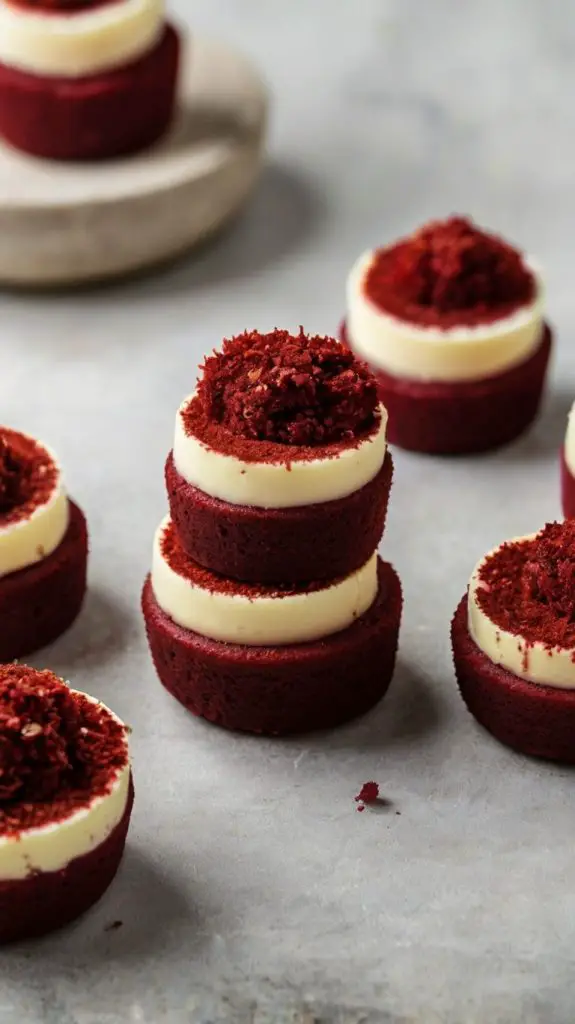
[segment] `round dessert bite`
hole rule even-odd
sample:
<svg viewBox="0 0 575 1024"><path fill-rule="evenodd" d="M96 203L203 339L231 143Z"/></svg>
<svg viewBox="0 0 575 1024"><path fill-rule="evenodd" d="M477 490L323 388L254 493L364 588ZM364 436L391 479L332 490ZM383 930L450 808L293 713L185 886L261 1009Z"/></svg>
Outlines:
<svg viewBox="0 0 575 1024"><path fill-rule="evenodd" d="M168 519L161 525L155 536L152 573L145 583L142 604L151 653L161 682L191 712L228 729L276 735L333 727L368 710L385 694L393 674L402 606L401 587L395 571L374 554L353 574L337 579L283 587L238 583L205 570L189 558L180 545L174 524Z"/></svg>
<svg viewBox="0 0 575 1024"><path fill-rule="evenodd" d="M0 944L42 935L66 924L81 915L103 895L116 874L123 853L133 800L133 792L126 727L110 710L92 698L71 689L49 671L38 671L22 665L0 666Z"/></svg>
<svg viewBox="0 0 575 1024"><path fill-rule="evenodd" d="M350 273L347 289L347 315L341 338L374 369L389 417L388 440L407 449L436 454L456 454L486 451L513 440L529 426L538 411L551 347L551 331L545 323L542 283L531 265L512 246L476 227L469 219L456 217L427 225L413 235L390 246L362 255Z"/></svg>
<svg viewBox="0 0 575 1024"><path fill-rule="evenodd" d="M46 0L36 3L31 0L0 0L0 132L11 145L35 156L59 160L99 160L134 153L151 145L167 130L174 110L180 39L175 29L164 21L164 0L94 0L82 3L78 0Z"/></svg>
<svg viewBox="0 0 575 1024"><path fill-rule="evenodd" d="M10 661L30 653L53 641L70 626L80 611L86 588L88 542L86 521L80 509L67 498L58 461L47 448L30 437L0 426L0 661Z"/></svg>
<svg viewBox="0 0 575 1024"><path fill-rule="evenodd" d="M575 518L575 403L570 410L565 438L560 460L561 476L561 492L563 513L566 518Z"/></svg>
<svg viewBox="0 0 575 1024"><path fill-rule="evenodd" d="M525 754L567 763L575 763L575 521L548 524L538 534L507 542L485 557L474 570L467 595L461 601L452 623L452 642L456 674L462 696L472 714L500 741Z"/></svg>
<svg viewBox="0 0 575 1024"><path fill-rule="evenodd" d="M223 348L205 361L195 394L184 400L177 414L174 445L166 463L166 483L171 513L184 549L192 559L216 573L258 583L330 579L351 573L364 564L377 547L383 533L392 478L392 458L386 447L387 412L377 399L377 384L372 373L335 339L276 331L269 334L248 333L224 342Z"/></svg>

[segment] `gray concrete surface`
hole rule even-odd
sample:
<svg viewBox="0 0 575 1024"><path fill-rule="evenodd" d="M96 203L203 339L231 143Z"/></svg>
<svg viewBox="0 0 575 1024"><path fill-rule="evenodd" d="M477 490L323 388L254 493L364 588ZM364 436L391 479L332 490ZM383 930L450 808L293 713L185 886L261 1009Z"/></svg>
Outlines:
<svg viewBox="0 0 575 1024"><path fill-rule="evenodd" d="M114 290L47 298L0 297L0 407L2 420L40 434L61 453L72 493L86 508L92 531L91 591L84 615L67 637L38 658L110 704L133 725L137 801L126 859L117 883L96 910L74 928L40 943L1 953L0 1022L191 1024L484 1024L571 1024L575 1018L575 916L573 774L565 770L527 761L500 747L469 718L455 690L448 641L448 622L476 558L501 539L535 529L559 514L556 456L575 385L574 227L575 221L575 11L562 0L353 0L217 0L181 1L180 11L198 30L238 44L259 63L275 96L268 171L248 212L231 232L194 261ZM200 354L243 327L298 326L328 333L342 314L345 272L360 249L451 211L467 212L516 240L544 263L549 281L549 311L559 339L550 393L537 429L507 451L474 460L442 461L399 454L384 550L402 574L406 602L398 671L388 698L372 715L331 735L272 743L228 735L192 720L158 687L148 659L137 606L154 528L165 508L162 472L177 403L193 382ZM386 812L357 814L352 796L369 777L378 780L390 805Z"/></svg>

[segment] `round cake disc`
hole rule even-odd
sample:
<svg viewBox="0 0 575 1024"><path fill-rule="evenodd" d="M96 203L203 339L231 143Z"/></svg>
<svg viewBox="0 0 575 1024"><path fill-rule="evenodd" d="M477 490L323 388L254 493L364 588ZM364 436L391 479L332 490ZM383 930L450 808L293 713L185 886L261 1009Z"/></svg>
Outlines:
<svg viewBox="0 0 575 1024"><path fill-rule="evenodd" d="M261 167L266 117L266 91L255 70L245 59L223 45L194 38L183 49L179 110L170 133L154 148L130 158L93 164L58 163L27 157L0 142L0 285L37 287L72 285L128 274L162 262L185 252L214 232L241 207L253 187Z"/></svg>

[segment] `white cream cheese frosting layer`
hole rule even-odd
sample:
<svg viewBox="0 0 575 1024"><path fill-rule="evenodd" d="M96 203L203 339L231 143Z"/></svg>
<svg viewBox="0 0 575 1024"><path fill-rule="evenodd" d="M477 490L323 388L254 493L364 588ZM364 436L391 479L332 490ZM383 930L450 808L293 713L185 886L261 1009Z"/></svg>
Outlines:
<svg viewBox="0 0 575 1024"><path fill-rule="evenodd" d="M276 462L247 462L209 447L197 438L186 432L183 413L194 396L185 399L177 413L173 451L174 464L180 475L189 483L210 496L232 504L264 508L288 508L320 503L344 498L368 484L379 472L385 459L387 415L385 408L380 406L380 420L378 430L355 447L341 449L332 457L321 457L308 461Z"/></svg>
<svg viewBox="0 0 575 1024"><path fill-rule="evenodd" d="M567 466L571 474L575 477L575 402L569 413L567 427L564 444L564 455Z"/></svg>
<svg viewBox="0 0 575 1024"><path fill-rule="evenodd" d="M452 382L478 380L505 371L527 359L541 342L544 325L544 295L540 277L536 274L537 290L535 300L512 315L494 323L468 327L455 327L444 331L434 327L424 327L401 320L384 312L369 299L365 291L365 282L376 253L371 251L362 255L351 270L347 284L347 316L346 325L349 343L357 354L376 368L398 377L423 381ZM536 273L534 267L527 263L532 272Z"/></svg>
<svg viewBox="0 0 575 1024"><path fill-rule="evenodd" d="M507 631L492 621L479 605L477 598L477 590L484 585L479 578L482 565L494 554L493 550L477 564L470 581L468 595L468 626L470 634L477 645L490 660L508 670L517 676L530 682L562 689L575 689L575 648L549 647L540 642L531 642L522 637ZM511 544L531 539L534 535L512 539Z"/></svg>
<svg viewBox="0 0 575 1024"><path fill-rule="evenodd" d="M174 571L162 553L163 533L171 522L167 516L160 525L154 537L151 581L157 604L177 625L214 640L251 646L276 646L303 643L322 638L345 629L369 609L378 593L377 553L362 567L350 576L316 590L293 594L259 593L255 587L252 595L246 592L217 591L202 587Z"/></svg>
<svg viewBox="0 0 575 1024"><path fill-rule="evenodd" d="M68 817L56 823L24 830L17 836L0 837L0 880L16 880L25 878L34 871L49 872L63 870L72 860L87 854L102 844L119 823L125 812L129 796L130 766L129 762L119 770L109 793L94 799L90 806L76 811ZM91 698L87 698L95 704L100 703Z"/></svg>
<svg viewBox="0 0 575 1024"><path fill-rule="evenodd" d="M65 13L43 13L38 10L25 10L0 0L0 63L32 74L76 78L94 74L130 63L151 49L160 37L164 23L164 0L115 0L100 7Z"/></svg>
<svg viewBox="0 0 575 1024"><path fill-rule="evenodd" d="M4 576L32 565L51 554L63 540L69 525L69 501L64 487L61 470L54 455L46 446L42 445L54 463L58 473L54 487L47 501L36 507L28 518L3 525L0 518L0 578Z"/></svg>

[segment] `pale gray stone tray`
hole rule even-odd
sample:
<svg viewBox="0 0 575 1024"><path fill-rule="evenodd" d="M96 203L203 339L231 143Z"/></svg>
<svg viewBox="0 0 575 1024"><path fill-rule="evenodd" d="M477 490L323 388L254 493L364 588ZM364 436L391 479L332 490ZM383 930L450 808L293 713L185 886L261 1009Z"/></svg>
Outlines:
<svg viewBox="0 0 575 1024"><path fill-rule="evenodd" d="M61 453L72 492L87 511L92 534L91 591L83 616L68 635L37 659L104 699L132 724L137 796L126 858L115 886L86 920L47 941L0 953L0 1024L416 1024L573 1024L575 1017L575 916L573 772L520 758L497 744L468 717L455 688L448 638L449 620L477 557L505 538L533 530L559 514L557 455L575 385L575 148L573 122L575 24L569 4L540 0L488 0L475 4L438 0L294 0L289 4L260 0L181 0L178 12L201 36L225 39L252 58L270 84L275 108L270 161L251 205L233 230L195 260L144 281L85 295L0 298L0 418L41 435ZM548 397L537 428L507 451L471 460L428 459L399 453L383 550L402 576L406 600L397 673L387 699L370 716L332 734L273 742L228 735L190 719L158 686L148 658L137 604L155 527L165 510L162 471L178 402L193 383L196 362L224 336L247 327L334 330L343 311L345 272L366 245L391 239L430 217L466 211L526 247L547 269L550 314L559 339ZM353 798L362 782L374 778L390 803L387 811L357 814Z"/></svg>
<svg viewBox="0 0 575 1024"><path fill-rule="evenodd" d="M184 253L212 234L236 214L249 195L260 172L266 120L267 97L262 82L251 64L231 49L220 44L192 37L183 50L179 106L172 129L164 141L146 152L127 159L93 164L62 164L30 158L0 143L0 284L33 287L68 286L121 276L148 268Z"/></svg>

